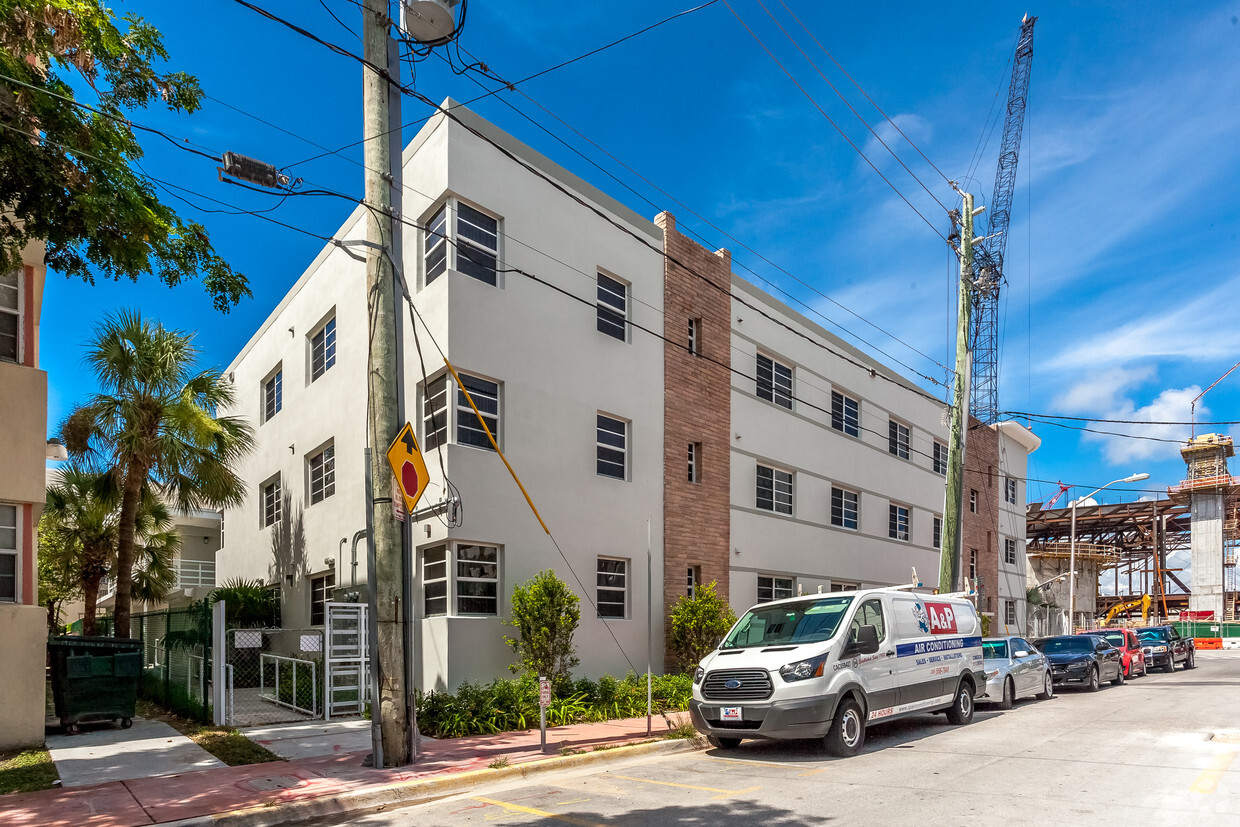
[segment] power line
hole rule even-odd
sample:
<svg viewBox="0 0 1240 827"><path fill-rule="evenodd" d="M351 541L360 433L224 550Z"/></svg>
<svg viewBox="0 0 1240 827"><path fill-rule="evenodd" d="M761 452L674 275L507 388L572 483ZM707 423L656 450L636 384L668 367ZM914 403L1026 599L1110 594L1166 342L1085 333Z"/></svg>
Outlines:
<svg viewBox="0 0 1240 827"><path fill-rule="evenodd" d="M1240 421L1169 421L1116 419L1089 417L1081 417L1053 414L1047 414L1013 411L1002 411L1004 415L1016 418L1032 418L1040 420L1061 420L1115 424L1156 425L1183 426L1191 426L1195 424L1201 426L1226 426L1240 424Z"/></svg>
<svg viewBox="0 0 1240 827"><path fill-rule="evenodd" d="M951 242L941 233L877 167L826 112L813 96L808 92L737 12L727 0L722 0L745 29L792 82L844 139L871 168L922 221L930 228L932 232L951 247Z"/></svg>

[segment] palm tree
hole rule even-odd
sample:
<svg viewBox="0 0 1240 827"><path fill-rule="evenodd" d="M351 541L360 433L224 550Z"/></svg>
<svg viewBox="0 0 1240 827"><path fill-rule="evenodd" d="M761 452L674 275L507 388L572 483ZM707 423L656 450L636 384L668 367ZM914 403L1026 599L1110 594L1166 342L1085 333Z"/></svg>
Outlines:
<svg viewBox="0 0 1240 827"><path fill-rule="evenodd" d="M65 556L65 568L76 572L83 593L84 607L83 633L90 636L96 633L97 602L100 583L109 570L109 559L114 553L117 531L115 502L110 498L110 487L105 473L75 462L63 469L60 480L48 486L45 513L50 531L54 533Z"/></svg>
<svg viewBox="0 0 1240 827"><path fill-rule="evenodd" d="M59 480L48 487L45 513L46 527L55 540L60 564L77 578L84 600L83 634L92 636L97 630L97 603L101 581L108 573L116 571L119 533L119 501L110 473L74 463L64 470ZM176 583L176 574L173 565L180 543L180 535L175 528L168 507L157 498L148 486L142 492L136 517L137 561L133 571L132 598L147 602L161 600Z"/></svg>
<svg viewBox="0 0 1240 827"><path fill-rule="evenodd" d="M241 504L245 487L232 466L253 447L252 429L242 418L216 416L217 409L233 402L233 389L217 371L194 372L198 351L192 344L193 335L167 329L157 323L143 319L138 311L120 311L98 324L86 358L102 390L72 412L62 428L62 436L72 457L95 457L106 466L120 494L117 543L115 636L128 637L134 580L135 538L139 506L144 488L153 487L164 500L185 511L201 507L219 508Z"/></svg>

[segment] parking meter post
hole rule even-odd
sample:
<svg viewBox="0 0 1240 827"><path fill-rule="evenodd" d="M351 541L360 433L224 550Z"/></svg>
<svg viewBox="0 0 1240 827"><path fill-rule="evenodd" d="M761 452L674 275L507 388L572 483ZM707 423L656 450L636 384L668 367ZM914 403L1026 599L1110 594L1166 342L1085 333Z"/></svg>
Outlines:
<svg viewBox="0 0 1240 827"><path fill-rule="evenodd" d="M546 710L548 699L548 692L549 686L546 678L540 676L539 681L539 685L540 695L539 699L540 717L540 747L542 753L546 753L547 744L546 741Z"/></svg>

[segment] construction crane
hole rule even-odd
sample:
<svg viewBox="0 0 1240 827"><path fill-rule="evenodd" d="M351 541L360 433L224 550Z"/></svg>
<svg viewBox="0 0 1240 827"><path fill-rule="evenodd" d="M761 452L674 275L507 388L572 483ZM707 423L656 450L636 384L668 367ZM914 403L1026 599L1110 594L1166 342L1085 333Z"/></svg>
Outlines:
<svg viewBox="0 0 1240 827"><path fill-rule="evenodd" d="M1072 487L1070 484L1065 484L1061 481L1058 483L1059 489L1052 499L1048 501L1044 507L1044 509L1049 509L1053 508L1055 504L1063 495L1066 492Z"/></svg>
<svg viewBox="0 0 1240 827"><path fill-rule="evenodd" d="M1026 15L1023 20L1015 53L1008 96L1006 114L993 193L986 213L987 225L974 247L976 279L973 294L973 354L970 411L984 424L993 424L998 418L998 301L1004 278L1004 257L1024 119L1032 56L1032 34L1037 18Z"/></svg>

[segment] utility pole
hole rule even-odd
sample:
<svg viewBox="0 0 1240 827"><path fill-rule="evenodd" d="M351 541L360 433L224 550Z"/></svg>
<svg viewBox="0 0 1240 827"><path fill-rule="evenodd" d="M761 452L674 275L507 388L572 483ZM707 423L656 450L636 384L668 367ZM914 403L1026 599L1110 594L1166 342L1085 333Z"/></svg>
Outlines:
<svg viewBox="0 0 1240 827"><path fill-rule="evenodd" d="M375 624L379 673L377 677L378 698L372 698L372 714L380 720L383 763L391 768L406 765L410 760L409 710L405 684L407 676L403 614L409 609L403 600L404 564L401 529L394 518L390 500L391 472L380 458L403 424L398 421L398 370L394 278L392 254L396 227L392 205L393 159L387 134L390 128L389 96L395 94L387 77L370 66L389 67L389 20L387 0L365 0L361 3L363 56L370 65L363 66L365 201L367 212L366 279L369 345L367 373L369 473L372 496L368 503L375 557L370 623ZM402 162L398 153L394 163Z"/></svg>
<svg viewBox="0 0 1240 827"><path fill-rule="evenodd" d="M973 220L975 216L972 194L962 192L963 206L958 218L953 213L953 223L959 221L960 246L958 251L960 260L960 275L954 393L950 428L948 466L940 563L939 588L941 592L957 591L959 579L957 564L961 557L963 526L963 479L970 393L971 361L970 335L974 284Z"/></svg>

